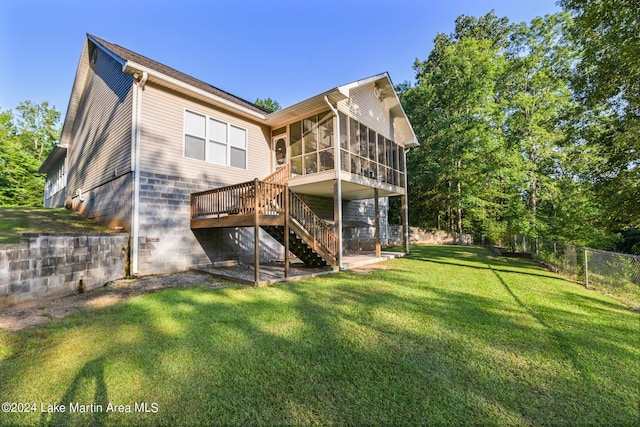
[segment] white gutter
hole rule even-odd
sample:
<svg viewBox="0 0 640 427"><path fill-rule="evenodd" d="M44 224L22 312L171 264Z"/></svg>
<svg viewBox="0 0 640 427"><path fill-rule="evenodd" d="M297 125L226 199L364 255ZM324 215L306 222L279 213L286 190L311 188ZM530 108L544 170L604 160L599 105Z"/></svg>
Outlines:
<svg viewBox="0 0 640 427"><path fill-rule="evenodd" d="M335 227L338 238L338 254L339 268L343 270L343 253L342 244L343 240L342 225L342 195L341 172L341 161L340 120L338 112L329 101L327 96L325 94L324 99L334 115L336 123L335 130L336 128L336 136L334 139L334 166L336 179L337 183L336 187L337 197L339 201L337 208L338 210L338 218L334 218Z"/></svg>
<svg viewBox="0 0 640 427"><path fill-rule="evenodd" d="M266 118L266 114L263 114L237 104L233 102L200 89L174 78L158 72L131 61L127 61L122 67L122 71L131 73L140 72L154 78L159 79L188 91L204 97L210 100L223 105L227 107L243 113L254 118L259 119L264 121Z"/></svg>
<svg viewBox="0 0 640 427"><path fill-rule="evenodd" d="M137 73L134 75L133 98L132 115L133 113L132 140L132 167L134 174L133 205L132 241L131 250L131 274L137 275L139 271L139 214L140 192L140 156L141 134L141 115L142 93L148 77L147 71L142 71L141 75Z"/></svg>

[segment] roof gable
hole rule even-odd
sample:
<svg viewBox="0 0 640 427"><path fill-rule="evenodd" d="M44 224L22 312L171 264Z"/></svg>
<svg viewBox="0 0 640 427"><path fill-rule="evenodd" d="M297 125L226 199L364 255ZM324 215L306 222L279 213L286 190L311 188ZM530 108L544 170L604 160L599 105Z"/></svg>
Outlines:
<svg viewBox="0 0 640 427"><path fill-rule="evenodd" d="M401 104L388 73L384 72L376 75L339 86L280 110L267 115L266 121L276 126L323 107L328 107L326 102L335 103L340 100L347 99L352 95L351 91L355 89L370 85L374 86L375 96L384 101L390 112L399 137L398 142L408 148L419 145L416 135Z"/></svg>
<svg viewBox="0 0 640 427"><path fill-rule="evenodd" d="M129 62L144 67L198 89L252 111L264 115L267 111L256 105L250 102L193 77L130 50L89 34L87 36L90 41L99 46L104 50L120 59L124 70Z"/></svg>
<svg viewBox="0 0 640 427"><path fill-rule="evenodd" d="M73 125L90 66L90 53L93 45L99 48L120 64L123 71L130 74L149 73L149 80L199 99L231 109L246 117L274 126L311 109L322 108L328 102L334 104L343 99L349 98L352 89L373 83L380 94L390 106L390 110L394 118L394 125L399 126L401 142L406 148L419 144L406 114L399 100L389 76L386 72L336 87L278 111L270 113L250 102L186 74L125 48L92 35L87 34L76 72L59 145L69 145L70 130Z"/></svg>

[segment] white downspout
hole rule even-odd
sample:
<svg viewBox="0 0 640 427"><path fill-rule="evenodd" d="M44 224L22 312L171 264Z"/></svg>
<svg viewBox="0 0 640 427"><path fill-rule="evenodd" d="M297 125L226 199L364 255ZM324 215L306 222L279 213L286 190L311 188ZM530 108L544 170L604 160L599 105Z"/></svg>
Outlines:
<svg viewBox="0 0 640 427"><path fill-rule="evenodd" d="M404 184L405 198L406 208L403 213L405 222L408 227L402 232L406 234L405 239L406 237L407 247L403 249L408 253L408 248L410 245L409 220L408 207L408 174L407 167L406 156L410 148L406 148L403 150L404 174Z"/></svg>
<svg viewBox="0 0 640 427"><path fill-rule="evenodd" d="M131 254L131 273L136 276L139 271L139 214L140 192L140 150L141 128L141 114L142 92L148 78L147 72L143 71L141 75L135 73L134 78L139 80L134 80L133 105L133 121L132 134L133 138L132 155L132 165L134 173L133 212L132 237Z"/></svg>
<svg viewBox="0 0 640 427"><path fill-rule="evenodd" d="M342 224L342 195L341 172L341 143L340 139L341 135L340 130L340 120L338 112L330 103L327 96L325 94L324 99L334 115L336 124L335 128L336 130L336 136L334 139L334 166L337 185L337 197L339 202L337 207L338 211L338 218L334 218L334 222L336 225L336 231L338 238L338 252L339 268L343 270L343 250L342 245L343 241Z"/></svg>

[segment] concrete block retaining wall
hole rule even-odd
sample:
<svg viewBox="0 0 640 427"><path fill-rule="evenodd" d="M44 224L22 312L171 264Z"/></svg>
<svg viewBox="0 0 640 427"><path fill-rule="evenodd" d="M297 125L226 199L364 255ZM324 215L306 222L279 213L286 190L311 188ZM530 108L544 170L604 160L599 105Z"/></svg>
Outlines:
<svg viewBox="0 0 640 427"><path fill-rule="evenodd" d="M446 245L464 245L468 246L474 244L473 237L471 234L457 234L439 230L433 231L429 231L416 227L409 227L409 240L411 244L423 244ZM389 244L394 245L403 245L402 226L389 226Z"/></svg>
<svg viewBox="0 0 640 427"><path fill-rule="evenodd" d="M417 227L409 227L409 238L410 244L454 245L474 245L473 236L469 234L462 234L460 235L443 231L429 231L421 229ZM370 251L375 250L375 227L370 226L366 227L345 227L343 230L343 249L345 252ZM381 225L381 244L383 247L388 246L399 246L403 244L402 227L391 225L384 228ZM384 232L388 228L388 237Z"/></svg>
<svg viewBox="0 0 640 427"><path fill-rule="evenodd" d="M23 234L19 244L0 245L0 308L53 296L76 293L81 289L90 290L104 285L110 281L125 277L125 270L129 235L125 233L111 234L79 235Z"/></svg>

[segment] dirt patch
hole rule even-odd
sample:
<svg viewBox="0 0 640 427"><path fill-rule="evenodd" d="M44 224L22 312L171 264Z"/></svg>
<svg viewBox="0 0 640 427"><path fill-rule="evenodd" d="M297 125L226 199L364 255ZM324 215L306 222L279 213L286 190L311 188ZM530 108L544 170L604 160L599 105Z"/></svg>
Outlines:
<svg viewBox="0 0 640 427"><path fill-rule="evenodd" d="M124 279L113 281L102 287L85 293L62 297L32 302L18 306L0 309L0 329L13 330L20 330L27 327L45 323L53 319L60 319L75 313L100 308L111 306L132 296L154 292L167 288L185 288L200 285L212 288L218 288L229 285L231 282L200 271L188 271L172 274L148 276L135 279Z"/></svg>
<svg viewBox="0 0 640 427"><path fill-rule="evenodd" d="M383 264L385 263L380 262L376 263L364 265L350 269L348 270L355 273L364 274L368 274L378 270L387 270L390 268L387 266Z"/></svg>

